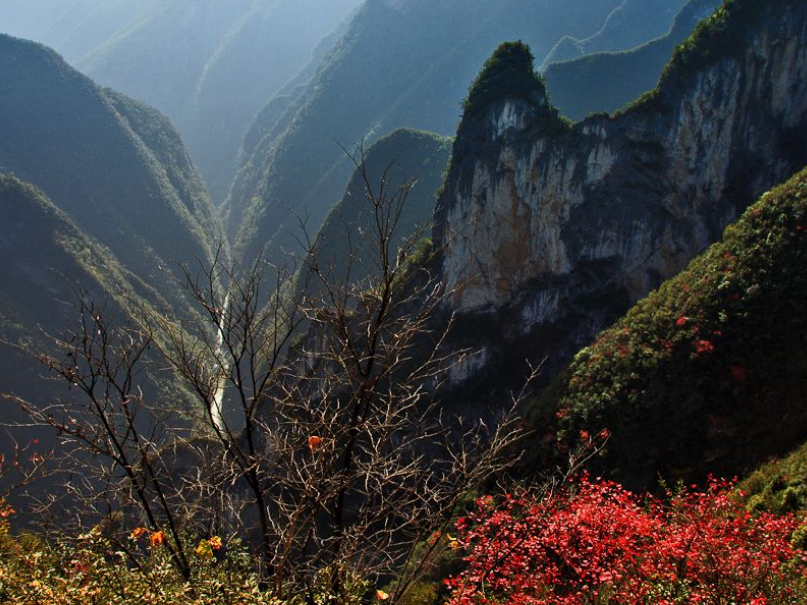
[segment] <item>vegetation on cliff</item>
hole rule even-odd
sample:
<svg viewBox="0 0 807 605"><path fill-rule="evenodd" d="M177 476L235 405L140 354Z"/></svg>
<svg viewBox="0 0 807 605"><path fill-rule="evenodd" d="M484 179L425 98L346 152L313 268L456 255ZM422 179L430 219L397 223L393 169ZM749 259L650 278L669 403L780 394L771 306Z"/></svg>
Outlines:
<svg viewBox="0 0 807 605"><path fill-rule="evenodd" d="M607 428L614 434L600 468L645 487L654 485L658 472L667 477L693 479L710 472L728 474L747 472L769 456L784 453L804 441L807 363L802 354L807 336L807 278L803 270L807 260L807 170L764 196L725 232L724 238L691 263L689 268L641 301L622 319L581 352L534 410L538 427L557 425L557 436L546 435L552 448Z"/></svg>

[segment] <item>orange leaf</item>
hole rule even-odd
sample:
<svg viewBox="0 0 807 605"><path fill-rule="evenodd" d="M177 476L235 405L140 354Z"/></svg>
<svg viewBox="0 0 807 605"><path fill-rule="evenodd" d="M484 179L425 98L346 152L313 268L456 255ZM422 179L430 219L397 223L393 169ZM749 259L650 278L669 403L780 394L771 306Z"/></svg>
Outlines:
<svg viewBox="0 0 807 605"><path fill-rule="evenodd" d="M153 532L150 536L150 543L152 547L154 547L163 544L165 541L165 535L163 531Z"/></svg>
<svg viewBox="0 0 807 605"><path fill-rule="evenodd" d="M319 448L323 441L321 437L315 436L310 436L308 439L309 450L313 453Z"/></svg>

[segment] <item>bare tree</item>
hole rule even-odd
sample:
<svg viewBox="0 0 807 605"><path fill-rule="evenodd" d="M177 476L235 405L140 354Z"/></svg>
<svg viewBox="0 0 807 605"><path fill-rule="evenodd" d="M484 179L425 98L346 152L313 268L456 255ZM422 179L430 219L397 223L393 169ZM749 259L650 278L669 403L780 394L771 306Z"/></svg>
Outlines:
<svg viewBox="0 0 807 605"><path fill-rule="evenodd" d="M91 306L83 308L81 329L75 337L57 341L65 357L49 355L40 358L56 375L80 390L86 404L59 403L43 408L20 401L35 421L57 428L63 440L79 450L75 461L98 460L98 474L86 486L90 493L101 484L107 494L126 494L126 506L137 508L154 531L165 530L174 566L187 579L191 578L188 528L243 536L255 546L256 565L267 586L277 594L305 594L309 602L324 589L339 603L350 602L356 577L372 583L395 577L392 603L403 598L440 550L435 544L419 549L435 531L443 531L462 497L504 468L502 454L519 436L511 414L505 414L496 425L443 415L438 396L451 366L463 361L464 352L448 352L444 343L452 322L437 320L445 293L433 267L434 255L415 255L419 237L401 238L402 216L413 182L394 188L389 180L390 165L375 184L361 148L352 158L363 180L372 230L351 260L374 266L370 276L357 281L319 260L317 241L306 238L302 274L258 261L244 271L228 264L220 253L211 267L184 268L185 288L205 317L204 323L145 315L137 329L110 329L101 312ZM193 404L187 409L149 400L147 381L158 371L177 380L192 394ZM526 388L509 402L496 405L513 410L527 394Z"/></svg>

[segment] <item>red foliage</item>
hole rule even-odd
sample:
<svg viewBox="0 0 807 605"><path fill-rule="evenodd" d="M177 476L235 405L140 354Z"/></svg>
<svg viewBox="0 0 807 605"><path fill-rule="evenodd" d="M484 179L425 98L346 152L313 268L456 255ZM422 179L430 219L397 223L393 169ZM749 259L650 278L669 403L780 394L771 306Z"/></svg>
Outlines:
<svg viewBox="0 0 807 605"><path fill-rule="evenodd" d="M577 605L599 603L626 605L660 604L799 603L799 582L803 582L805 553L791 546L790 537L799 524L795 516L750 515L730 492L728 484L713 482L705 492L691 491L674 496L667 503L652 499L641 500L615 483L583 480L562 494L537 502L509 497L497 506L490 497L479 500L474 514L458 522L459 544L466 552L464 572L446 581L451 591L450 605L492 604L503 605Z"/></svg>

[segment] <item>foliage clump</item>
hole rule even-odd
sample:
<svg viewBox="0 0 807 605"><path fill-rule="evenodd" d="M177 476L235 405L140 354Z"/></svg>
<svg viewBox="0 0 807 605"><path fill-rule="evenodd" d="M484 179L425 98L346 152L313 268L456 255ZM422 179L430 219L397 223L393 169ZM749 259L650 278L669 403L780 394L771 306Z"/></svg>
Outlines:
<svg viewBox="0 0 807 605"><path fill-rule="evenodd" d="M485 63L481 71L472 85L464 102L465 118L477 115L496 100L510 98L539 102L546 98L544 82L535 71L533 53L525 43L517 41L502 43Z"/></svg>
<svg viewBox="0 0 807 605"><path fill-rule="evenodd" d="M746 495L746 502L749 509L779 513L786 512L807 512L807 445L803 445L797 450L784 458L771 461L759 468L741 482L740 486ZM807 539L807 525L803 532Z"/></svg>
<svg viewBox="0 0 807 605"><path fill-rule="evenodd" d="M146 603L154 605L280 605L280 601L259 587L258 576L249 570L249 557L236 542L230 543L225 557L220 537L201 540L193 559L193 574L190 580L184 580L171 564L165 533L135 530L126 541L119 542L108 537L98 528L69 539L64 537L54 542L48 542L32 535L14 536L9 529L8 518L15 513L0 502L0 602L21 604L76 605L103 603L107 605L132 605Z"/></svg>
<svg viewBox="0 0 807 605"><path fill-rule="evenodd" d="M800 526L796 515L750 514L734 496L729 484L713 481L705 491L682 490L663 499L642 499L614 483L585 479L544 500L509 496L500 503L489 497L479 499L475 512L458 522L458 545L465 554L465 570L448 581L452 589L451 605L494 603L502 605L572 605L613 603L618 605L743 603L755 605L782 605L800 602L805 593L806 551L792 539Z"/></svg>

